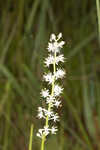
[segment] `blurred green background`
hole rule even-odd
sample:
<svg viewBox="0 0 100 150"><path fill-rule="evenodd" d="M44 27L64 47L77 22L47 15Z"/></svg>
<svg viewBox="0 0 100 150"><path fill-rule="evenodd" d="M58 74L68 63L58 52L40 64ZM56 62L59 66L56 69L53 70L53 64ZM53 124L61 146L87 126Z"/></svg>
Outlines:
<svg viewBox="0 0 100 150"><path fill-rule="evenodd" d="M100 48L99 44L100 30L100 16L99 0L60 0L0 0L0 150L28 150L31 123L34 124L33 143L33 150L40 150L40 139L36 135L37 129L43 126L43 122L37 118L37 107L41 105L42 101L40 97L40 91L44 84L42 81L42 76L45 70L43 62L44 58L48 55L46 49L50 34L53 33L57 34L61 31L66 44L63 50L62 50L66 59L64 66L67 73L66 78L62 83L64 86L64 92L62 96L62 102L63 106L58 110L61 120L58 124L59 128L57 135L51 135L46 142L46 150L100 150Z"/></svg>

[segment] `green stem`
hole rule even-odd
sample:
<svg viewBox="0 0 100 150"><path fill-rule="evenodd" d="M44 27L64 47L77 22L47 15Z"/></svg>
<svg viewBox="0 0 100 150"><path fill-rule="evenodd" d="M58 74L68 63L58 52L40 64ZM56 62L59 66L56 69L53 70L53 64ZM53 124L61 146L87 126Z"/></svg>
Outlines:
<svg viewBox="0 0 100 150"><path fill-rule="evenodd" d="M44 150L44 146L45 140L45 136L43 136L41 144L41 150Z"/></svg>
<svg viewBox="0 0 100 150"><path fill-rule="evenodd" d="M98 24L98 28L99 40L99 45L100 43L100 4L99 0L96 0L96 4L97 12Z"/></svg>
<svg viewBox="0 0 100 150"><path fill-rule="evenodd" d="M54 91L55 79L56 65L56 51L54 54L54 59L53 68L54 78L52 84L52 88L51 95L52 97L54 95ZM43 135L41 145L41 150L44 150L44 146L46 137L47 136ZM45 126L48 127L49 117L47 115L46 119ZM48 104L48 111L50 111L51 110L52 102Z"/></svg>
<svg viewBox="0 0 100 150"><path fill-rule="evenodd" d="M29 150L32 150L32 143L33 133L33 129L34 127L32 123L30 131L30 137L29 146Z"/></svg>

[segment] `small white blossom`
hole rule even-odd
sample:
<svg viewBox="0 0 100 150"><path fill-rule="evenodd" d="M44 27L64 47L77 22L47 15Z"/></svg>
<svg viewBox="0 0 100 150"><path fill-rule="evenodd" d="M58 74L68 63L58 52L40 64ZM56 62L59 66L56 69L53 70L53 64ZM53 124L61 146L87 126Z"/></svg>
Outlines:
<svg viewBox="0 0 100 150"><path fill-rule="evenodd" d="M64 62L64 58L65 59L63 54L56 56L56 61L55 61L58 66L59 61L60 62Z"/></svg>
<svg viewBox="0 0 100 150"><path fill-rule="evenodd" d="M52 83L54 79L54 75L53 77L52 73L47 73L49 74L46 74L43 76L44 80L50 84L52 84Z"/></svg>
<svg viewBox="0 0 100 150"><path fill-rule="evenodd" d="M39 129L37 135L37 136L41 138L45 135L46 137L50 132L50 128L49 130L48 126L44 126L44 128L43 129Z"/></svg>
<svg viewBox="0 0 100 150"><path fill-rule="evenodd" d="M49 67L52 63L53 65L54 60L54 56L50 54L49 55L45 60L44 62L47 67Z"/></svg>
<svg viewBox="0 0 100 150"><path fill-rule="evenodd" d="M65 71L61 69L58 69L55 74L56 79L61 78L63 78L65 74Z"/></svg>
<svg viewBox="0 0 100 150"><path fill-rule="evenodd" d="M65 59L63 54L60 55L56 56L56 58L53 57L55 56L50 55L46 58L44 62L47 67L48 67L52 64L54 63L54 59L57 66L59 62L64 62Z"/></svg>
<svg viewBox="0 0 100 150"><path fill-rule="evenodd" d="M41 91L41 93L42 97L44 97L45 98L49 96L49 90L48 90L45 89Z"/></svg>
<svg viewBox="0 0 100 150"><path fill-rule="evenodd" d="M50 38L50 42L48 44L48 48L47 46L48 51L54 53L54 52L59 53L61 48L62 48L65 43L64 41L60 41L59 43L60 38L61 40L62 34L61 33L57 36L57 40L56 37L53 33Z"/></svg>
<svg viewBox="0 0 100 150"><path fill-rule="evenodd" d="M48 116L49 121L52 117L53 115L54 117L54 114L52 110L47 110L43 108L39 107L38 110L38 116L37 116L39 119L44 118L44 119Z"/></svg>
<svg viewBox="0 0 100 150"><path fill-rule="evenodd" d="M54 114L52 118L50 119L53 120L55 122L59 121L59 116L56 114L58 113Z"/></svg>
<svg viewBox="0 0 100 150"><path fill-rule="evenodd" d="M47 111L49 110L45 111L45 116L48 116L50 120L51 116L53 116L53 111Z"/></svg>
<svg viewBox="0 0 100 150"><path fill-rule="evenodd" d="M50 96L46 98L46 102L47 104L52 103L54 102L55 98L54 96L50 95Z"/></svg>
<svg viewBox="0 0 100 150"><path fill-rule="evenodd" d="M60 49L58 48L60 48L57 42L56 41L52 43L48 43L48 47L47 48L49 52L54 52L52 53L56 52L59 52Z"/></svg>
<svg viewBox="0 0 100 150"><path fill-rule="evenodd" d="M38 107L38 114L37 117L40 118L38 119L45 118L44 113L44 109L42 107Z"/></svg>
<svg viewBox="0 0 100 150"><path fill-rule="evenodd" d="M58 131L57 127L52 126L54 127L51 128L51 132L52 134L56 134L57 130Z"/></svg>
<svg viewBox="0 0 100 150"><path fill-rule="evenodd" d="M46 137L49 133L49 129L48 126L44 126L44 130L43 135L44 133Z"/></svg>
<svg viewBox="0 0 100 150"><path fill-rule="evenodd" d="M59 42L59 43L56 41L52 43L48 43L48 47L47 48L49 52L53 52L54 54L54 52L59 53L61 48L62 48L65 43L64 41Z"/></svg>
<svg viewBox="0 0 100 150"><path fill-rule="evenodd" d="M62 101L59 101L55 100L54 105L55 106L58 108L60 106L61 102Z"/></svg>
<svg viewBox="0 0 100 150"><path fill-rule="evenodd" d="M55 85L54 90L54 95L57 96L58 96L62 93L63 89L63 87L62 89L59 85Z"/></svg>
<svg viewBox="0 0 100 150"><path fill-rule="evenodd" d="M43 112L42 111L38 113L38 117L39 119L44 118Z"/></svg>

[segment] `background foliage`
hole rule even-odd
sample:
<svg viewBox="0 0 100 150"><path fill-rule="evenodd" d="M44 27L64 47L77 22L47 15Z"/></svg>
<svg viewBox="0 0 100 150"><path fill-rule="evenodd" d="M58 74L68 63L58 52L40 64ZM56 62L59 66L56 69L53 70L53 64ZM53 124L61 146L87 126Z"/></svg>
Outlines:
<svg viewBox="0 0 100 150"><path fill-rule="evenodd" d="M99 34L100 28L99 30L100 17L99 0L96 1L92 0L78 0L74 1L72 0L68 1L64 0L26 0L7 0L3 1L1 0L0 3L0 150L28 150L30 127L34 123L33 148L35 150L40 150L40 140L36 136L36 132L39 127L41 127L43 122L37 119L37 107L43 102L40 98L40 90L43 85L42 80L42 75L45 70L43 61L47 54L46 47L51 33L57 33L62 32L66 45L63 50L65 57L67 58L64 66L67 73L66 78L62 84L64 85L64 93L62 97L62 101L63 107L58 110L61 120L59 124L59 131L57 135L48 137L46 144L46 150L99 150L100 148L100 59Z"/></svg>

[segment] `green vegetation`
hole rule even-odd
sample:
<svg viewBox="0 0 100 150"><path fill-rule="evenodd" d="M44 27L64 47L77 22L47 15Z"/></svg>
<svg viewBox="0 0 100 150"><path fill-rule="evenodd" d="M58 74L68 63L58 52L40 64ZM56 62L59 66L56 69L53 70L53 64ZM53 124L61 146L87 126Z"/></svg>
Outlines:
<svg viewBox="0 0 100 150"><path fill-rule="evenodd" d="M46 46L51 33L57 33L62 32L66 44L63 50L64 56L66 57L66 61L64 65L65 70L67 71L66 78L63 82L64 88L64 93L62 97L62 108L57 111L61 117L61 120L59 124L59 132L55 135L49 136L46 145L46 150L100 150L100 49L99 45L100 35L100 4L99 0L94 1L82 0L69 0L71 1L63 0L14 0L7 0L5 1L1 0L0 3L0 90L0 150L29 150L29 140L33 150L40 150L41 141L36 135L37 129L41 127L43 122L37 119L37 108L42 102L44 104L39 94L43 83L42 80L42 75L45 69L44 66L43 61L47 54ZM34 131L33 138L30 132L30 126L34 123ZM31 138L34 140L31 142Z"/></svg>

